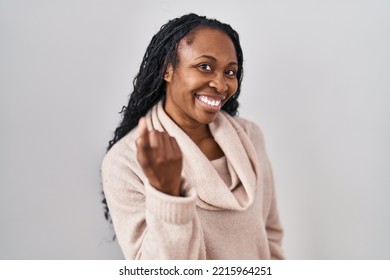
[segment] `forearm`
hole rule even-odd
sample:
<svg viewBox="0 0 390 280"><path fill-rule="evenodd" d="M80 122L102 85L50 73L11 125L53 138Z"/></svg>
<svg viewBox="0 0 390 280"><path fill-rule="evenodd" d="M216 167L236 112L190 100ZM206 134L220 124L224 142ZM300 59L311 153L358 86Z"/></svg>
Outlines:
<svg viewBox="0 0 390 280"><path fill-rule="evenodd" d="M108 204L112 218L118 242L126 259L205 259L205 252L203 234L202 229L195 210L195 205L196 195L194 191L184 191L184 197L177 197L168 195L158 191L148 184L142 186L143 193L131 189L124 185L122 189L117 186L110 186L106 184L105 189Z"/></svg>
<svg viewBox="0 0 390 280"><path fill-rule="evenodd" d="M139 259L195 259L204 258L204 251L203 236L201 226L196 214L195 205L196 194L192 191L184 193L185 197L176 197L167 195L156 190L153 187L146 185L146 218L147 230L142 242L142 246L138 255Z"/></svg>

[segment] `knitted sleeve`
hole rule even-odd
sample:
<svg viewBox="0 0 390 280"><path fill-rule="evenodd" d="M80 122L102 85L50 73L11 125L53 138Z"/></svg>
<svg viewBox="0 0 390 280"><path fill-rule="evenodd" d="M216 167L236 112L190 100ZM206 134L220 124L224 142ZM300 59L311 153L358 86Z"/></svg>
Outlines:
<svg viewBox="0 0 390 280"><path fill-rule="evenodd" d="M196 194L194 190L187 187L183 180L182 189L183 197L175 197L160 192L150 186L134 159L134 154L129 148L125 149L122 141L117 143L104 158L102 165L102 171L103 188L119 245L126 259L205 259L205 251L202 230L195 209Z"/></svg>

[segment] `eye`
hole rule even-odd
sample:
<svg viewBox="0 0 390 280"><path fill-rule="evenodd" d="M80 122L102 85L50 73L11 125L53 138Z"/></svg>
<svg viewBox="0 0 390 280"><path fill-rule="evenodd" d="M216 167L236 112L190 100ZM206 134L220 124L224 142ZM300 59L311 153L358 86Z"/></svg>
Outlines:
<svg viewBox="0 0 390 280"><path fill-rule="evenodd" d="M227 75L233 77L235 77L237 73L237 71L233 70L228 70L224 73Z"/></svg>
<svg viewBox="0 0 390 280"><path fill-rule="evenodd" d="M199 69L207 71L211 71L212 69L210 65L208 64L202 64L198 66Z"/></svg>

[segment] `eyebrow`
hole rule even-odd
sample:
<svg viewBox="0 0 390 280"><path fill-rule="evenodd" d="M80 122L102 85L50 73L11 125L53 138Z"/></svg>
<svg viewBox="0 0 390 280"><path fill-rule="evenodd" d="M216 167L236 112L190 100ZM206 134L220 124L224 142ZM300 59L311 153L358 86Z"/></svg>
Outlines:
<svg viewBox="0 0 390 280"><path fill-rule="evenodd" d="M217 62L217 59L214 57L210 55L204 55L200 56L194 59L197 60L202 58L206 58L214 62ZM234 61L233 61L228 64L229 65L238 65L238 62Z"/></svg>

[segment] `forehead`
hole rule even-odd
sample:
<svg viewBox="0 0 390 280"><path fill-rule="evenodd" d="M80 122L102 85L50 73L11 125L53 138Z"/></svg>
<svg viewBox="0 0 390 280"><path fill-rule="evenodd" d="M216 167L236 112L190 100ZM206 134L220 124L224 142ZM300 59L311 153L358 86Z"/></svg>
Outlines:
<svg viewBox="0 0 390 280"><path fill-rule="evenodd" d="M194 59L198 57L203 55L207 55L212 56L221 61L236 62L237 60L236 52L235 47L230 37L224 32L218 29L205 28L201 28L192 32L188 35L183 38L179 43L178 49L179 57L183 59Z"/></svg>

